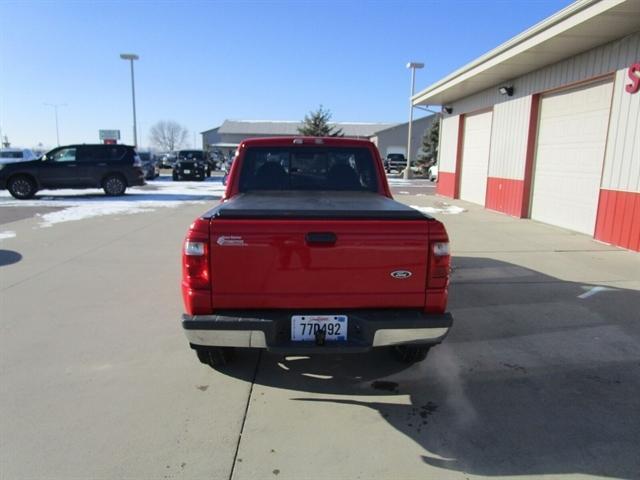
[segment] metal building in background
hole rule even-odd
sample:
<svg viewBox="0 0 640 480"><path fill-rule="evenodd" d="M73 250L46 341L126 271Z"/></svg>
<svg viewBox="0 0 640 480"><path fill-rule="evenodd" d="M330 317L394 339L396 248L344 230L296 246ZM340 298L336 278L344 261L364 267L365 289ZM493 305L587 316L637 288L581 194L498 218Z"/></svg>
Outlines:
<svg viewBox="0 0 640 480"><path fill-rule="evenodd" d="M580 0L571 5L415 95L413 105L441 105L444 112L440 136L438 194L465 200L517 217L530 218L593 236L598 240L640 252L640 0Z"/></svg>

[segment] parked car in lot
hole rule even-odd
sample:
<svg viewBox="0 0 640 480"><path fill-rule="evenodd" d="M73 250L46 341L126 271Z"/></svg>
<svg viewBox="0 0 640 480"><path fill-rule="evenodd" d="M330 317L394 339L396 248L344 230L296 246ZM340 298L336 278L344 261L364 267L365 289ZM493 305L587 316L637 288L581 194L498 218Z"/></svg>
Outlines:
<svg viewBox="0 0 640 480"><path fill-rule="evenodd" d="M194 221L183 244L182 290L185 312L181 321L188 340L201 362L216 367L230 360L234 348L263 348L283 354L310 354L359 352L379 347L390 347L403 362L423 361L430 348L443 340L452 324L452 315L446 311L450 266L449 239L442 223L392 198L378 151L370 141L340 138L281 137L243 140L229 177L224 201Z"/></svg>
<svg viewBox="0 0 640 480"><path fill-rule="evenodd" d="M0 148L0 164L4 164L21 162L34 160L37 159L37 155L33 151L29 149L7 148Z"/></svg>
<svg viewBox="0 0 640 480"><path fill-rule="evenodd" d="M438 165L434 165L430 166L427 172L427 177L431 182L437 181L438 175Z"/></svg>
<svg viewBox="0 0 640 480"><path fill-rule="evenodd" d="M173 167L173 180L204 180L206 176L210 175L211 169L209 164L205 158L204 151L200 150L180 150L177 154L177 159Z"/></svg>
<svg viewBox="0 0 640 480"><path fill-rule="evenodd" d="M384 163L387 174L393 170L397 171L401 171L405 169L407 164L406 158L404 154L398 153L392 153L388 154Z"/></svg>
<svg viewBox="0 0 640 480"><path fill-rule="evenodd" d="M0 189L8 189L12 196L18 199L27 199L33 197L38 190L45 189L76 188L102 188L107 195L123 195L127 187L145 184L140 158L133 147L124 145L81 144L59 147L47 153L38 160L0 165Z"/></svg>
<svg viewBox="0 0 640 480"><path fill-rule="evenodd" d="M144 152L137 152L141 160L142 168L145 180L152 180L158 177L160 173L158 161L154 153L149 151Z"/></svg>
<svg viewBox="0 0 640 480"><path fill-rule="evenodd" d="M159 164L160 168L172 168L175 162L177 157L175 153L176 152L168 152L160 155Z"/></svg>

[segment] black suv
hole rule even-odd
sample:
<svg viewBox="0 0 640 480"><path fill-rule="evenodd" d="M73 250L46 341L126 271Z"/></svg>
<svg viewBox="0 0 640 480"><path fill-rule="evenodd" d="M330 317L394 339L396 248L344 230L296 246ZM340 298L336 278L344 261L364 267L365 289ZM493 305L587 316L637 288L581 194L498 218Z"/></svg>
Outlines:
<svg viewBox="0 0 640 480"><path fill-rule="evenodd" d="M127 186L145 185L140 159L133 147L124 145L95 145L83 144L59 147L49 152L37 160L0 165L0 189L8 189L12 196L18 199L32 198L39 189L79 188L103 188L106 194L112 196L124 194Z"/></svg>
<svg viewBox="0 0 640 480"><path fill-rule="evenodd" d="M173 166L173 180L193 179L198 180L204 180L206 176L210 176L211 168L206 158L203 150L180 150L177 154L177 159Z"/></svg>

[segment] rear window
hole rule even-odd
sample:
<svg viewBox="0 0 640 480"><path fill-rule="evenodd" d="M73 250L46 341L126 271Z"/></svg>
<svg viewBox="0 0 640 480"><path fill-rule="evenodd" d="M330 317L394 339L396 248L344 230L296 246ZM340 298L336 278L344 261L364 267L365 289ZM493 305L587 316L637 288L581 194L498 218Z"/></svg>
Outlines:
<svg viewBox="0 0 640 480"><path fill-rule="evenodd" d="M244 157L240 179L240 191L271 190L325 190L370 191L374 192L378 190L377 179L371 152L365 148L279 147L275 148L257 147L247 149Z"/></svg>
<svg viewBox="0 0 640 480"><path fill-rule="evenodd" d="M23 152L19 151L3 151L5 152L0 152L0 158L6 158L19 159L23 158Z"/></svg>

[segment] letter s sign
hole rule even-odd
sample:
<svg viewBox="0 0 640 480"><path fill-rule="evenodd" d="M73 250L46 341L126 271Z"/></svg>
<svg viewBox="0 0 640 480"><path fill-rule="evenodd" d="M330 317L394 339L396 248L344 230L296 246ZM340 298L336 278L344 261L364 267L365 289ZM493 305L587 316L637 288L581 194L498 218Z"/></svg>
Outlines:
<svg viewBox="0 0 640 480"><path fill-rule="evenodd" d="M631 83L627 84L625 88L627 92L632 94L638 92L640 89L640 63L635 63L629 67L628 72L629 79L631 80Z"/></svg>

